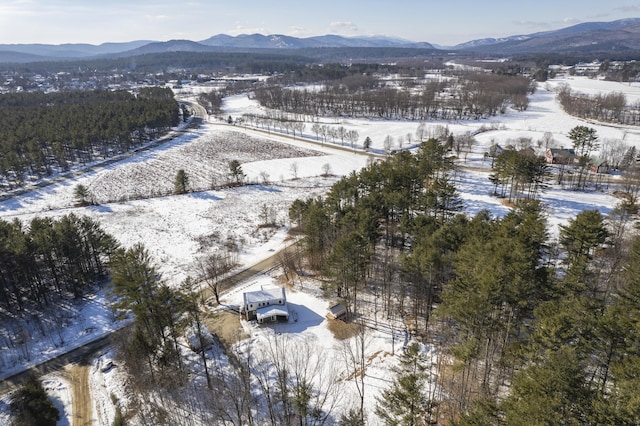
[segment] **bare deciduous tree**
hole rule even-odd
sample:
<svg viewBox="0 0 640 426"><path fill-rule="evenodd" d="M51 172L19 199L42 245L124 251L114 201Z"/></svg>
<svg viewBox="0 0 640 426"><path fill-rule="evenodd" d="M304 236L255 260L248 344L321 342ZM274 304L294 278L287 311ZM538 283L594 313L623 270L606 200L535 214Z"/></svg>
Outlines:
<svg viewBox="0 0 640 426"><path fill-rule="evenodd" d="M298 178L298 169L299 171L298 163L296 162L292 162L289 167L290 170L294 180L297 180Z"/></svg>
<svg viewBox="0 0 640 426"><path fill-rule="evenodd" d="M325 177L327 177L331 175L331 165L328 163L324 163L322 167L322 175Z"/></svg>
<svg viewBox="0 0 640 426"><path fill-rule="evenodd" d="M367 358L366 351L371 338L367 335L367 329L363 319L357 322L358 330L354 337L343 342L342 347L342 355L347 371L347 377L352 380L356 388L359 398L359 412L361 424L366 424L366 415L364 407L365 393L365 383Z"/></svg>

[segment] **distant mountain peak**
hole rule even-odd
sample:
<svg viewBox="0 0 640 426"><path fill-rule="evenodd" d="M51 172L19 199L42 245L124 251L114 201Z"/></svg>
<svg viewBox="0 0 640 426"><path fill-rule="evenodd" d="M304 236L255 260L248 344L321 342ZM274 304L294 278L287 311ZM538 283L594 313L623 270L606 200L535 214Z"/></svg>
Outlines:
<svg viewBox="0 0 640 426"><path fill-rule="evenodd" d="M627 18L609 22L586 22L555 30L538 32L525 35L517 35L501 38L489 38L474 40L456 45L452 49L461 50L472 50L482 52L498 54L529 53L609 53L613 51L640 51L640 18Z"/></svg>

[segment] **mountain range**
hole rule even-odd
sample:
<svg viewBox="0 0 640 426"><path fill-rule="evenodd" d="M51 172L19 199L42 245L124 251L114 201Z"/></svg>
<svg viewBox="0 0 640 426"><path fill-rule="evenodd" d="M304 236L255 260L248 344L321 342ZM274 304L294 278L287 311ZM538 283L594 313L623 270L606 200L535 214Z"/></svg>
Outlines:
<svg viewBox="0 0 640 426"><path fill-rule="evenodd" d="M397 48L473 52L496 55L506 55L536 53L581 54L589 53L593 54L616 52L640 52L640 18L632 18L608 22L594 22L584 23L557 30L499 38L490 38L475 40L453 46L438 46L425 42L417 42L396 38L382 36L362 37L346 37L335 35L328 35L304 38L282 35L245 34L236 36L220 34L201 41L179 40L162 41L141 40L122 43L105 43L100 45L82 44L63 44L59 45L39 44L0 44L0 62L14 62L21 63L51 60L76 59L106 57L126 57L153 53L176 52L252 52L268 49L272 51L293 51L302 49L337 48Z"/></svg>

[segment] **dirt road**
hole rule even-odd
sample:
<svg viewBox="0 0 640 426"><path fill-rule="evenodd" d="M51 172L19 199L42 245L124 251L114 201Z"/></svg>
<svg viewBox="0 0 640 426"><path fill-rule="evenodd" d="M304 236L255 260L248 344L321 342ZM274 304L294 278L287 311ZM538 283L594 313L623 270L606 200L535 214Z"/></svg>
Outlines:
<svg viewBox="0 0 640 426"><path fill-rule="evenodd" d="M71 385L72 391L72 407L71 426L92 426L92 402L89 385L89 365L71 364L64 369Z"/></svg>

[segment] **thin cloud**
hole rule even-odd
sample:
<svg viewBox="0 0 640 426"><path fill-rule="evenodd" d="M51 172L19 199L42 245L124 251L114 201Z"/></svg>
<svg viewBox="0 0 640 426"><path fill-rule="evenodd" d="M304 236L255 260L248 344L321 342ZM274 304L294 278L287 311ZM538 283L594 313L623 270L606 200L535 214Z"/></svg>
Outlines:
<svg viewBox="0 0 640 426"><path fill-rule="evenodd" d="M602 19L611 16L611 13L598 13L600 14L596 14L588 16L588 19Z"/></svg>
<svg viewBox="0 0 640 426"><path fill-rule="evenodd" d="M575 18L568 18L568 17L563 19L562 23L568 25L573 25L578 24L582 22L583 21Z"/></svg>
<svg viewBox="0 0 640 426"><path fill-rule="evenodd" d="M553 24L549 22L537 21L533 21L517 20L512 23L517 26L534 30L538 31L544 29L548 29L553 28Z"/></svg>
<svg viewBox="0 0 640 426"><path fill-rule="evenodd" d="M630 5L628 6L622 6L614 9L614 10L618 10L627 13L629 12L634 13L640 13L640 6L638 5Z"/></svg>
<svg viewBox="0 0 640 426"><path fill-rule="evenodd" d="M261 34L265 35L270 33L263 27L246 27L242 25L236 25L235 29L228 30L226 34L234 36L245 34Z"/></svg>
<svg viewBox="0 0 640 426"><path fill-rule="evenodd" d="M292 36L301 37L305 37L309 35L310 33L306 28L297 26L294 26L289 28L289 30L288 34Z"/></svg>
<svg viewBox="0 0 640 426"><path fill-rule="evenodd" d="M337 21L329 24L329 28L331 33L338 33L342 34L349 33L357 33L358 29L357 25L349 21L341 22L343 21Z"/></svg>

